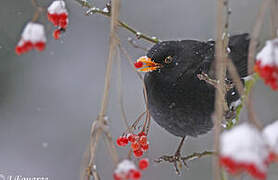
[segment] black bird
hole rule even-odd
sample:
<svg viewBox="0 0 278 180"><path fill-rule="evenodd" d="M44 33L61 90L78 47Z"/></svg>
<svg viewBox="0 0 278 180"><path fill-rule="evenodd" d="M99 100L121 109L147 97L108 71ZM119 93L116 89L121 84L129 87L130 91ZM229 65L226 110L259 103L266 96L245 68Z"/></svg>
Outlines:
<svg viewBox="0 0 278 180"><path fill-rule="evenodd" d="M212 85L198 78L197 75L204 73L210 77L215 78L214 74L215 42L211 41L204 42L193 40L184 40L180 41L165 41L157 43L148 51L146 56L138 59L137 64L138 70L147 72L144 77L146 88L150 113L153 119L162 127L172 134L176 136L182 137L182 144L185 136L197 137L199 135L207 133L213 126L212 115L214 111L215 95L215 87ZM230 37L227 50L230 58L233 62L241 78L248 76L247 69L247 60L249 44L249 34L235 35ZM226 93L226 99L229 106L241 97L234 87ZM172 160L180 158L180 152L181 144L175 156L171 156ZM168 156L168 160L171 161L170 156ZM229 74L227 76L230 81Z"/></svg>

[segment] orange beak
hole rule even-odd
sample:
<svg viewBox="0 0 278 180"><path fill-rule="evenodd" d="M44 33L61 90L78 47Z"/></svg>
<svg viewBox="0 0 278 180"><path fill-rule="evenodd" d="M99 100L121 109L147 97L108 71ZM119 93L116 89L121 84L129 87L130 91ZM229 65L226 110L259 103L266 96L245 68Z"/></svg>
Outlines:
<svg viewBox="0 0 278 180"><path fill-rule="evenodd" d="M134 64L134 67L138 70L136 71L143 72L150 72L156 70L162 66L158 63L153 62L151 59L146 56L143 56L138 59L137 60Z"/></svg>

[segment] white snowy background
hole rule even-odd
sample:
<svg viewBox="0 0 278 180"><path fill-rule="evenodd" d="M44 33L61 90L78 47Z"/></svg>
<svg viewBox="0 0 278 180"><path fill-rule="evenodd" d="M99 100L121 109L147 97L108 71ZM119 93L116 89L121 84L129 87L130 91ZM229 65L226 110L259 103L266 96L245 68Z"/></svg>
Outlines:
<svg viewBox="0 0 278 180"><path fill-rule="evenodd" d="M53 180L75 180L79 178L79 170L82 156L89 139L90 124L95 119L100 108L105 68L108 53L109 33L109 21L105 17L98 15L86 17L81 7L73 0L66 1L69 12L69 25L67 31L59 41L53 40L51 34L54 28L47 22L46 17L40 18L39 22L48 24L46 28L48 39L46 50L41 53L33 51L19 57L13 52L25 23L31 19L34 11L30 0L1 0L0 5L0 174L29 176L46 176ZM205 40L216 37L216 0L170 0L128 0L123 0L120 17L138 30L151 35L155 35L164 40L191 38ZM166 164L152 165L144 174L142 179L159 179L163 180L174 179L191 179L202 180L211 178L211 158L203 158L203 159L190 162L188 170L183 169L182 176L176 176L172 166ZM134 120L144 108L141 83L131 69L127 61L123 59L122 68L123 76L124 102L129 120ZM232 13L230 27L231 33L250 32L254 24L260 0L243 0L239 1L231 1ZM260 81L257 85L255 91L255 107L258 118L266 124L278 119L278 92L273 92ZM150 150L147 156L153 159L167 153L172 154L176 150L179 139L169 134L153 122L150 133ZM124 126L122 122L119 110L116 83L116 73L113 77L111 97L108 112L111 130L114 137L121 135ZM189 138L183 148L183 154L211 150L212 144L212 132L197 139ZM112 179L112 163L102 142L98 148L96 161L100 172L104 180ZM134 60L145 53L141 50L132 48L127 42L127 38L134 35L120 28L120 38ZM269 179L277 180L277 165L271 168ZM265 23L262 35L262 40L266 39L269 32L269 23ZM104 7L104 1L95 2L100 8ZM120 148L120 158L128 153ZM151 44L143 41L139 43L150 48ZM45 5L49 4L50 0L46 1L39 1ZM242 120L246 120L246 115L242 115Z"/></svg>

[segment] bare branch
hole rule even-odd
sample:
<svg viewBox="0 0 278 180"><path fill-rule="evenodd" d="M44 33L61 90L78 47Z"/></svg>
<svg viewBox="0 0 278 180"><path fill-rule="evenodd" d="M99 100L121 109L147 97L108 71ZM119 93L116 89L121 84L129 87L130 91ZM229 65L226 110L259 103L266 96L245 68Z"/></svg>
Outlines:
<svg viewBox="0 0 278 180"><path fill-rule="evenodd" d="M104 134L106 138L108 147L109 147L110 153L115 164L119 163L118 162L118 155L110 134L108 130L107 129L107 123L105 117L106 112L107 108L109 91L110 87L111 75L112 68L113 58L115 54L115 50L119 42L116 33L116 29L117 29L120 4L120 0L114 0L113 2L111 19L110 32L110 42L108 60L106 68L104 91L102 100L101 105L101 109L99 113L98 117L92 124L91 130L90 149L90 158L88 166L88 170L89 174L94 176L94 179L99 180L100 178L96 170L96 167L94 161L97 145L99 141L101 134L105 133Z"/></svg>
<svg viewBox="0 0 278 180"><path fill-rule="evenodd" d="M259 10L254 28L252 33L249 47L248 62L248 74L252 74L253 72L254 62L255 58L256 48L257 46L259 33L260 33L264 18L266 10L272 0L263 0ZM262 129L262 125L255 119L255 115L253 107L253 101L252 97L253 95L253 91L251 88L247 101L248 119L250 123L254 124L257 128L261 130Z"/></svg>
<svg viewBox="0 0 278 180"><path fill-rule="evenodd" d="M152 43L158 43L160 40L156 37L151 37L138 31L132 27L130 26L126 23L120 20L118 20L117 23L123 28L127 30L135 35L136 35L137 39L139 39L141 38L146 40ZM103 15L107 17L111 17L111 15L109 11L107 12L95 7L88 2L83 0L76 0L80 5L84 7L89 8L89 9L86 14L88 15L95 14L99 14Z"/></svg>
<svg viewBox="0 0 278 180"><path fill-rule="evenodd" d="M276 38L278 35L278 0L272 0L271 9L271 30L272 38Z"/></svg>
<svg viewBox="0 0 278 180"><path fill-rule="evenodd" d="M260 33L264 18L265 13L268 6L272 0L262 0L262 3L260 7L259 12L257 16L255 25L252 32L251 37L249 48L248 61L248 74L252 74L253 73L254 61L255 57L256 49L258 43L258 39L259 33Z"/></svg>
<svg viewBox="0 0 278 180"><path fill-rule="evenodd" d="M214 148L217 154L219 153L219 139L221 128L220 130L221 123L223 116L224 111L224 107L223 103L225 102L223 91L220 90L224 88L226 71L226 56L227 58L226 50L228 42L227 37L227 32L224 32L224 2L225 4L225 1L227 6L227 1L222 0L218 0L217 7L217 36L215 53L216 55L216 62L215 66L216 72L216 77L219 82L219 86L221 87L216 89L215 110L215 114L216 116L214 120L214 126L215 124L214 133ZM220 180L221 178L221 173L220 166L218 158L218 156L217 156L213 158L213 171L214 179L216 180ZM226 29L227 31L227 26Z"/></svg>

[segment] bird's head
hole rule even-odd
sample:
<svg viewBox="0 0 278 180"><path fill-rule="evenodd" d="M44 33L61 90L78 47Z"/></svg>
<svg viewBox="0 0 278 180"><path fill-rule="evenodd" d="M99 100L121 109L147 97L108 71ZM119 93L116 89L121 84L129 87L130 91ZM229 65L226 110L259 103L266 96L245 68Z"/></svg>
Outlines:
<svg viewBox="0 0 278 180"><path fill-rule="evenodd" d="M138 72L151 72L152 74L163 75L165 79L167 77L172 77L174 80L176 76L177 78L183 74L186 70L186 66L184 65L185 61L182 54L182 47L180 43L180 41L164 41L156 44L149 50L146 56L141 56L143 57L138 58L134 65Z"/></svg>

